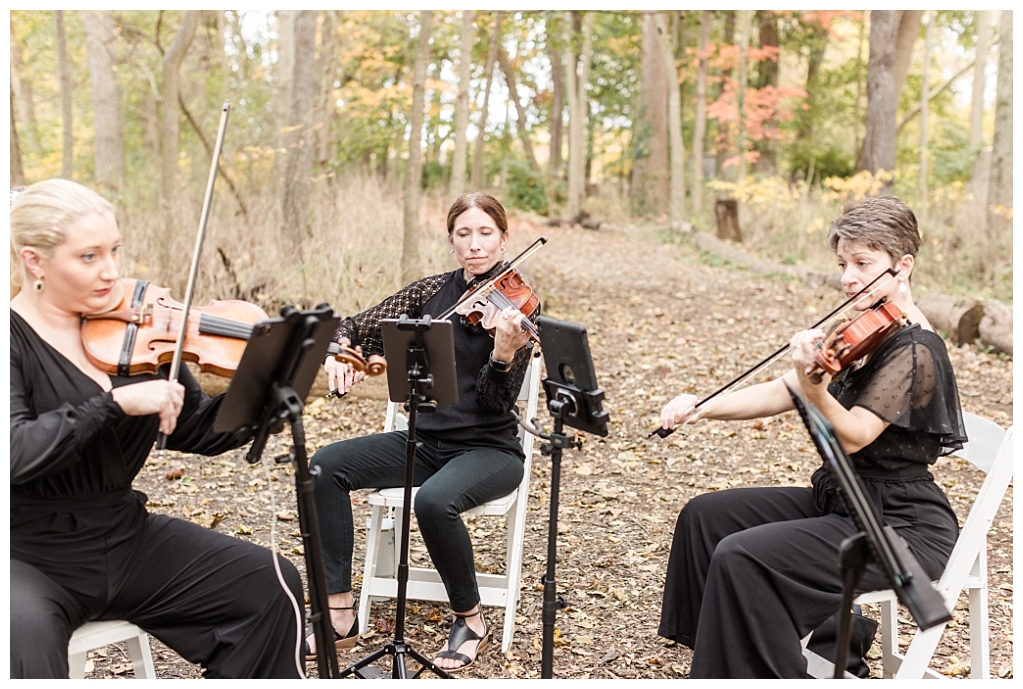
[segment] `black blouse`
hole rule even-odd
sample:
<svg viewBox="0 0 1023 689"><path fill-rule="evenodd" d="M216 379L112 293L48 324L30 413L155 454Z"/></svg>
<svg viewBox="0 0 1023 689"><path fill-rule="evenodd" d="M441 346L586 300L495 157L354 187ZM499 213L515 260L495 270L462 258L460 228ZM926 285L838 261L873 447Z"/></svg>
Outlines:
<svg viewBox="0 0 1023 689"><path fill-rule="evenodd" d="M874 442L852 455L853 462L858 468L894 471L921 464L933 464L939 457L961 449L966 437L955 377L943 340L936 334L915 324L904 328L881 344L864 366L858 369L847 368L834 379L828 390L847 409L857 406L867 409L889 424Z"/></svg>
<svg viewBox="0 0 1023 689"><path fill-rule="evenodd" d="M158 416L130 416L92 379L41 338L21 316L11 310L10 414L11 434L11 496L16 497L51 499L91 498L104 494L121 493L128 488L148 457L159 430ZM224 396L209 399L185 366L180 369L179 382L186 388L184 404L174 433L168 438L168 448L212 456L243 445L249 438L210 431ZM159 374L145 374L128 377L110 376L113 387L167 377L169 368L163 367Z"/></svg>
<svg viewBox="0 0 1023 689"><path fill-rule="evenodd" d="M499 372L488 364L495 340L481 328L464 323L456 316L454 334L459 400L456 405L439 405L435 412L418 416L417 429L437 436L446 442L483 447L499 447L522 455L521 446L515 435L517 422L509 410L515 403L529 363L532 349L531 343L517 351L509 372ZM426 315L439 316L456 303L469 288L487 279L501 267L496 266L492 271L466 283L462 269L424 278L409 285L377 305L359 314L342 320L335 335L335 341L345 336L354 346L359 345L365 355L383 354L381 320L399 318L403 313L414 319Z"/></svg>

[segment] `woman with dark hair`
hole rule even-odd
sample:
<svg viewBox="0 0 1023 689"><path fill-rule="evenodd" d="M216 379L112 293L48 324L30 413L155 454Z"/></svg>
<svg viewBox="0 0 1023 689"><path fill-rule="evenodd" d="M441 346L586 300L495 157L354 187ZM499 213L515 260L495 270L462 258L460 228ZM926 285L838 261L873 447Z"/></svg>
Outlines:
<svg viewBox="0 0 1023 689"><path fill-rule="evenodd" d="M11 678L67 678L69 640L75 629L92 620L129 620L203 668L206 677L296 678L302 676L302 582L292 563L262 547L182 520L146 511L147 496L131 488L160 431L168 435L168 448L212 456L243 445L250 438L211 430L224 397L208 398L184 366L179 382L168 382L166 368L155 374L113 375L97 367L86 355L82 339L83 314L105 313L121 303L120 236L111 204L91 190L68 180L54 179L31 185L11 205L10 462L11 466L10 583Z"/></svg>
<svg viewBox="0 0 1023 689"><path fill-rule="evenodd" d="M437 654L435 665L453 673L469 666L489 640L490 630L480 611L472 544L460 513L513 491L521 482L524 461L512 409L529 364L531 344L522 326L523 313L510 308L502 313L493 337L480 327L456 322L454 335L459 401L418 417L416 439L422 443L415 463L415 513L425 545L445 585L455 619L446 647ZM352 648L359 634L351 581L353 522L349 493L357 489L398 487L404 483L406 431L396 431L336 442L316 452L310 465L320 470L315 485L316 509L321 528L330 611L337 649ZM415 281L373 308L341 321L334 339L340 344L360 347L364 355L383 354L380 320L407 315L411 318L441 315L472 287L492 277L501 267L509 232L505 210L492 195L475 192L458 198L448 211L447 226L450 253L457 259L460 269ZM329 356L325 363L331 389L347 392L363 375Z"/></svg>
<svg viewBox="0 0 1023 689"><path fill-rule="evenodd" d="M928 469L939 457L959 449L966 440L955 379L945 346L913 301L909 284L921 238L913 212L895 197L875 197L850 204L832 224L828 242L837 257L845 293L850 297L889 268L899 269L864 309L881 297L899 306L910 323L893 333L870 354L837 374L815 383L807 373L814 360L814 344L825 335L819 330L800 331L791 340L793 368L781 378L714 399L694 411L695 396L679 395L660 412L664 429L703 418L737 420L766 417L794 409L787 385L798 390L829 419L879 514L906 542L929 576L936 578L943 570L958 535L957 517ZM812 487L740 488L702 494L687 503L679 516L668 563L659 634L694 649L690 678L797 678L807 676L800 640L840 609L842 584L838 561L839 544L857 531L837 492L836 480L822 466L812 475ZM870 564L859 584L860 592L890 587L878 564Z"/></svg>

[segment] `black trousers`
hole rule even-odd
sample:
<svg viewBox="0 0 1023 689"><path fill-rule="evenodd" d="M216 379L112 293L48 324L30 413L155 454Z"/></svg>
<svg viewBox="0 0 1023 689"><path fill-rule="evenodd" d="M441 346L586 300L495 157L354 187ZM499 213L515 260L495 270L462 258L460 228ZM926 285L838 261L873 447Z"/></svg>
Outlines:
<svg viewBox="0 0 1023 689"><path fill-rule="evenodd" d="M296 568L286 559L277 557L284 580L298 606L297 610L278 581L269 549L181 520L145 512L143 495L126 493L116 497L109 496L72 506L12 500L11 553L11 678L56 678L68 676L68 643L73 630L91 620L126 620L135 623L192 662L203 666L206 677L299 678L297 644L301 639L302 582Z"/></svg>
<svg viewBox="0 0 1023 689"><path fill-rule="evenodd" d="M522 482L523 460L511 451L449 444L418 432L415 438L423 444L417 451L414 472L414 485L420 486L413 503L421 535L433 562L444 583L452 608L459 612L469 610L479 602L472 543L460 515L464 511L512 492ZM314 454L310 465L320 471L315 483L316 512L320 523L328 593L350 592L354 531L349 492L360 489L404 486L407 434L403 430L347 440L332 444Z"/></svg>
<svg viewBox="0 0 1023 689"><path fill-rule="evenodd" d="M842 584L837 553L842 540L858 531L837 496L831 478L820 469L814 477L814 488L740 488L700 495L686 504L678 518L668 565L659 634L694 649L691 678L801 678L807 675L800 640L840 609ZM903 537L930 577L939 577L957 539L958 523L943 493L929 476L908 480L864 480L867 493L885 521ZM871 563L860 582L859 592L890 588L882 569Z"/></svg>

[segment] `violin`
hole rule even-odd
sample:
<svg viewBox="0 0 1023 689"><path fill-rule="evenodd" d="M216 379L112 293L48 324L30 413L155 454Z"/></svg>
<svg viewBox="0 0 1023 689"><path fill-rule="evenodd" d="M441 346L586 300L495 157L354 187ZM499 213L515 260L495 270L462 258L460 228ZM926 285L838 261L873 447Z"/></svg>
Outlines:
<svg viewBox="0 0 1023 689"><path fill-rule="evenodd" d="M185 309L184 305L171 298L169 289L130 278L122 278L125 297L113 311L84 317L81 331L85 352L91 363L108 374L127 376L143 373L156 373L158 368L173 361ZM199 365L200 371L230 378L236 370L254 325L269 317L259 306L248 302L213 300L205 307L193 307L187 317L182 359Z"/></svg>
<svg viewBox="0 0 1023 689"><path fill-rule="evenodd" d="M825 351L823 344L818 354L824 362L833 369L839 358L834 349L841 351L842 364L832 375L854 361L867 355L883 341L890 330L885 330L880 333L873 332L874 337L861 342L860 332L867 334L875 329L869 327L876 321L865 321L842 335L841 341L837 339L838 331L850 326L875 308L889 302L879 302L856 318L840 320L837 325L831 329L835 348ZM875 287L879 282L898 276L899 269L889 268L836 308L810 327L810 329L817 328L830 321L849 307L861 303L872 297L883 285ZM775 361L790 349L790 345L786 344L752 367L692 406L684 414L688 414L719 395L731 390L754 374ZM647 435L648 439L656 435L663 439L674 433L675 428L667 429L659 426ZM820 381L824 370L830 370L816 364L809 374L815 384ZM891 318L891 309L901 312L896 306L889 304L883 315L874 315L877 323L886 318ZM850 350L855 341L855 353ZM901 314L901 320L905 323L905 315ZM857 356L850 357L851 352ZM831 359L827 357L831 351Z"/></svg>
<svg viewBox="0 0 1023 689"><path fill-rule="evenodd" d="M854 362L870 354L890 335L904 327L907 321L906 314L893 302L881 301L852 319L847 319L836 324L815 346L814 366L809 373L810 380L815 384L820 384L825 372L833 376Z"/></svg>
<svg viewBox="0 0 1023 689"><path fill-rule="evenodd" d="M540 298L525 282L517 270L511 269L500 276L489 289L476 291L470 299L464 301L455 311L467 322L472 325L481 325L490 335L494 336L499 314L507 308L513 308L523 313L526 317L522 322L522 329L539 343L539 331L532 319L540 310Z"/></svg>
<svg viewBox="0 0 1023 689"><path fill-rule="evenodd" d="M489 279L469 290L451 307L436 319L443 320L458 312L466 322L474 325L481 324L492 337L496 328L496 316L505 309L511 307L522 312L526 317L522 322L522 329L539 343L539 332L536 326L530 319L540 310L540 298L524 281L521 275L516 269L518 265L542 247L548 240L541 236L510 262L506 263L498 273Z"/></svg>
<svg viewBox="0 0 1023 689"><path fill-rule="evenodd" d="M181 329L185 332L181 357L198 365L201 371L229 379L236 371L254 326L269 316L256 304L239 300L211 300L207 306L190 308L187 317L187 325L182 329L185 306L171 298L169 289L152 285L145 281L123 277L124 298L113 311L84 316L81 330L86 357L98 368L111 375L128 376L143 373L156 373L158 368L172 361ZM370 376L379 375L387 369L381 357L370 357L369 362L354 350L332 343L327 352Z"/></svg>

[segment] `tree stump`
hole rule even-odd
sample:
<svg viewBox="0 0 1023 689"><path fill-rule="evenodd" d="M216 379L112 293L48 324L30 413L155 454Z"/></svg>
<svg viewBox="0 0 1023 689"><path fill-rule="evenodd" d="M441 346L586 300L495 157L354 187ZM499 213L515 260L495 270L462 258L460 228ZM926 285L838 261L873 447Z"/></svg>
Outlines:
<svg viewBox="0 0 1023 689"><path fill-rule="evenodd" d="M737 243L742 243L742 237L739 223L738 208L738 204L736 200L732 199L718 198L715 203L715 214L717 225L717 234L720 239L733 241Z"/></svg>
<svg viewBox="0 0 1023 689"><path fill-rule="evenodd" d="M982 342L991 346L994 350L1013 356L1013 315L1012 308L990 298L983 303L983 316L979 324L979 331Z"/></svg>

